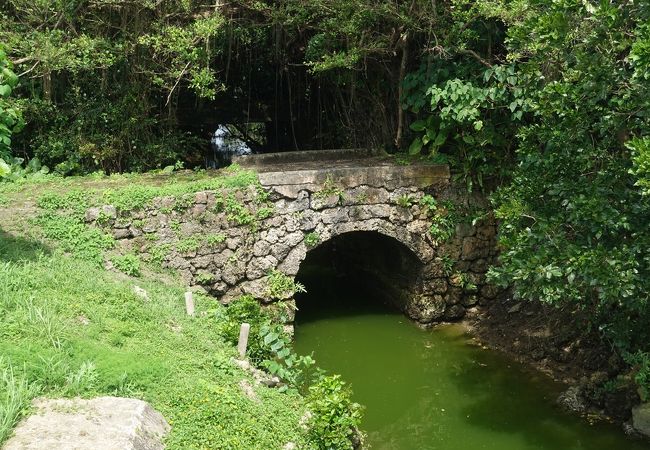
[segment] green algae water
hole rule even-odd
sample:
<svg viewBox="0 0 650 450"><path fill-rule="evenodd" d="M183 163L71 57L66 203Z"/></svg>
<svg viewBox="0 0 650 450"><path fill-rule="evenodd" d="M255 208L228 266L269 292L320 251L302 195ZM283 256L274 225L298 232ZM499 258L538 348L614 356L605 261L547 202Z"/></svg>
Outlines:
<svg viewBox="0 0 650 450"><path fill-rule="evenodd" d="M446 326L431 330L420 329L399 313L357 293L340 296L341 290L307 284L310 294L299 300L295 339L296 350L301 354L314 354L319 366L330 372L339 373L352 385L355 400L365 406L363 429L367 434L367 441L373 449L417 450L422 449L465 450L650 450L649 442L628 439L619 427L601 423L591 425L581 418L563 412L553 403L561 391L561 386L513 362L501 354L474 346L459 326Z"/></svg>

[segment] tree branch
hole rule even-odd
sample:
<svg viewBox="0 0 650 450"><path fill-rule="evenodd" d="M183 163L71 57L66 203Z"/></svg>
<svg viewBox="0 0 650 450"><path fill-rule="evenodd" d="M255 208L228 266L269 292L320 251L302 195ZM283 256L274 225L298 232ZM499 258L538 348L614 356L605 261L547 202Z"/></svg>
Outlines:
<svg viewBox="0 0 650 450"><path fill-rule="evenodd" d="M475 52L476 51L465 49L457 49L458 53L469 55L476 59L478 61L485 66L489 68L493 67L491 63L490 63Z"/></svg>

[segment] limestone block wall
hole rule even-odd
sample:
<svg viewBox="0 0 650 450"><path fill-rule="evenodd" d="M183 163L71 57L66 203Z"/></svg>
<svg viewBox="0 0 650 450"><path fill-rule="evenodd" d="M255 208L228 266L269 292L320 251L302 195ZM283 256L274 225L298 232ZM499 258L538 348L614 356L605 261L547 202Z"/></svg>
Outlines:
<svg viewBox="0 0 650 450"><path fill-rule="evenodd" d="M323 185L250 187L246 189L198 192L180 197L157 198L149 206L137 211L117 211L109 206L87 210L86 220L109 230L117 240L121 252L135 252L144 260L157 261L165 267L177 269L189 285L200 287L226 304L242 294L249 294L264 303L284 302L291 307L293 293L289 290L280 293L270 285L270 275L281 273L289 277L295 277L308 251L336 236L355 231L373 231L395 239L411 251L420 262L414 283L403 290L399 305L412 319L424 324L461 318L468 308L495 297L498 291L484 281L486 270L496 256L496 229L493 217L488 214L473 226L460 221L442 220L451 230L451 236L444 239L430 232L430 227L455 210L454 214L487 206L481 196L467 194L445 183L437 183L425 189L414 187L383 187L364 184L356 186L338 187L334 181ZM438 205L434 212L430 206L432 197Z"/></svg>

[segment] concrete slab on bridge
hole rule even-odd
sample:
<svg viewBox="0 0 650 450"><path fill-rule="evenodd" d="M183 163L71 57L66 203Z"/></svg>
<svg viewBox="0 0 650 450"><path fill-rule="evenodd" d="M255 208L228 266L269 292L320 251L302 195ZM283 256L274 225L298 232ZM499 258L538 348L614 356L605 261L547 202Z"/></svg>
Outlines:
<svg viewBox="0 0 650 450"><path fill-rule="evenodd" d="M234 158L234 162L244 167L253 169L258 173L261 184L266 187L275 186L301 186L314 189L325 184L330 180L343 188L347 188L364 185L380 188L394 189L405 186L424 188L449 181L450 174L448 165L434 164L423 161L417 161L407 164L398 164L394 157L383 152L369 149L340 149L336 150L326 150L274 153L243 156Z"/></svg>

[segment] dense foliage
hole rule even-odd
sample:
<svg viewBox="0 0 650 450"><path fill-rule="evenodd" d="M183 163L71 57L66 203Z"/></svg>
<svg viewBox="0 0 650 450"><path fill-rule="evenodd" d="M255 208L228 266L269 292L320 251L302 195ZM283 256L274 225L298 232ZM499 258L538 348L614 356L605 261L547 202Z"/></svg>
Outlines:
<svg viewBox="0 0 650 450"><path fill-rule="evenodd" d="M19 110L10 102L9 98L18 83L18 77L12 70L12 65L7 58L2 46L0 46L0 178L7 176L10 172L11 168L8 162L11 158L11 138L13 133L19 131L23 125L23 121Z"/></svg>
<svg viewBox="0 0 650 450"><path fill-rule="evenodd" d="M618 347L626 351L647 349L649 324L648 303L650 291L650 199L647 194L648 135L650 131L650 6L647 2L599 3L566 0L537 2L519 10L516 16L508 18L505 12L494 12L509 22L509 59L517 64L517 70L527 81L532 114L518 130L517 164L512 181L496 194L497 214L502 220L502 266L494 270L495 278L505 284L514 284L518 295L555 304L574 303L590 313L594 322Z"/></svg>
<svg viewBox="0 0 650 450"><path fill-rule="evenodd" d="M431 77L452 78L453 74L482 66L498 49L503 33L493 21L472 19L463 24L465 12L451 4L432 2L377 2L369 0L269 1L239 0L222 4L200 0L65 2L54 0L10 0L0 4L0 42L6 43L12 60L21 72L20 100L28 124L13 150L24 158L37 157L50 168L65 174L101 170L109 171L142 170L183 161L193 165L203 162L198 142L205 142L218 123L231 123L254 148L281 150L346 146L376 146L400 149L408 139L408 118L404 106L414 101ZM409 86L402 81L419 66L422 77L411 77Z"/></svg>

